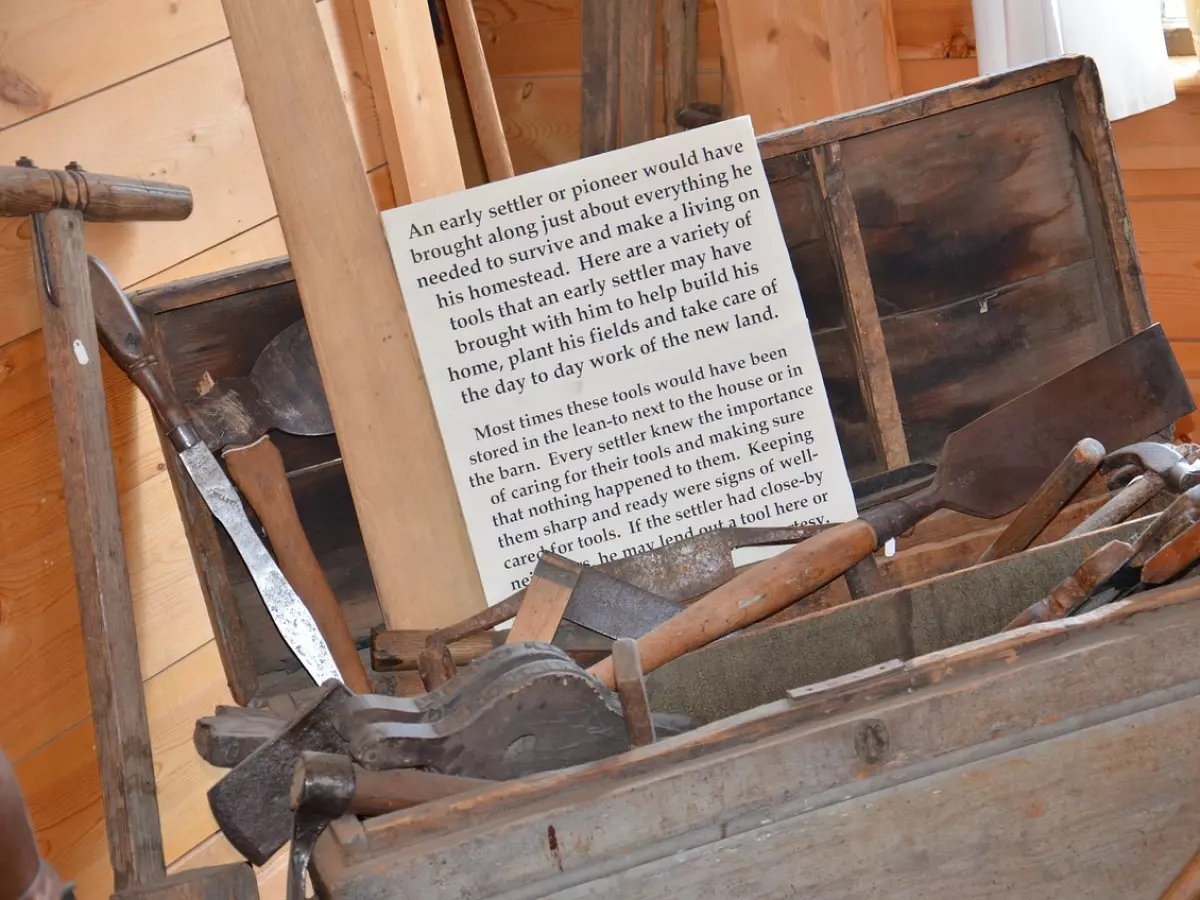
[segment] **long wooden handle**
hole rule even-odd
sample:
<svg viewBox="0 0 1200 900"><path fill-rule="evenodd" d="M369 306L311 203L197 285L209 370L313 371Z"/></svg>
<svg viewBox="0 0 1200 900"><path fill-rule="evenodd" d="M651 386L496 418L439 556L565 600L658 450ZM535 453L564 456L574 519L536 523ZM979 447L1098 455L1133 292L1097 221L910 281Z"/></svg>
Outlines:
<svg viewBox="0 0 1200 900"><path fill-rule="evenodd" d="M978 560L980 564L1025 550L1080 488L1097 471L1107 452L1101 443L1091 438L1085 438L1076 444L1025 505L1008 526L984 552Z"/></svg>
<svg viewBox="0 0 1200 900"><path fill-rule="evenodd" d="M476 18L472 0L447 0L446 5L476 129L489 181L496 181L513 176L514 170Z"/></svg>
<svg viewBox="0 0 1200 900"><path fill-rule="evenodd" d="M1147 560L1142 569L1141 580L1148 585L1160 585L1172 580L1200 558L1200 523L1195 523Z"/></svg>
<svg viewBox="0 0 1200 900"><path fill-rule="evenodd" d="M1200 900L1200 851L1197 851L1190 859L1158 900Z"/></svg>
<svg viewBox="0 0 1200 900"><path fill-rule="evenodd" d="M306 537L289 488L286 471L280 453L269 437L265 436L249 446L231 448L222 453L231 477L245 496L266 530L281 569L311 613L328 645L347 687L358 693L372 693L372 687L342 612Z"/></svg>
<svg viewBox="0 0 1200 900"><path fill-rule="evenodd" d="M873 527L861 518L836 526L752 567L643 636L637 642L643 669L647 673L686 653L699 648L733 631L764 619L831 581L875 549L877 536ZM616 685L612 657L592 667L589 672L611 689Z"/></svg>

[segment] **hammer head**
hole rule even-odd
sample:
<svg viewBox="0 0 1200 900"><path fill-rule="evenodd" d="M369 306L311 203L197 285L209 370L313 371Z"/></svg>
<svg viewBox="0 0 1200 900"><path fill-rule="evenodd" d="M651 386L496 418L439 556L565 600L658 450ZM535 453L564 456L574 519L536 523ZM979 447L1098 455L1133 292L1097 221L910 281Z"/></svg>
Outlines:
<svg viewBox="0 0 1200 900"><path fill-rule="evenodd" d="M1108 472L1130 464L1141 467L1145 471L1158 475L1172 491L1182 493L1200 484L1200 472L1186 456L1171 445L1147 441L1126 446L1108 455L1101 467L1102 471Z"/></svg>
<svg viewBox="0 0 1200 900"><path fill-rule="evenodd" d="M252 863L261 866L291 838L294 813L289 805L290 789L297 761L303 751L346 753L347 745L338 730L342 705L353 695L339 682L332 680L325 683L316 699L292 719L278 736L262 745L208 791L211 810L224 835L236 849Z"/></svg>

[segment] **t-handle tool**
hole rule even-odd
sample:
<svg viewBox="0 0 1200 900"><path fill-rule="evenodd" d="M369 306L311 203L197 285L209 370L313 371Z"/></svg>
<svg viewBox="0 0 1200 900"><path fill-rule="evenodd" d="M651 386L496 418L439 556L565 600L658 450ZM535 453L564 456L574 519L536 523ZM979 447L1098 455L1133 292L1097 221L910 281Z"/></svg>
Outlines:
<svg viewBox="0 0 1200 900"><path fill-rule="evenodd" d="M187 408L180 401L152 348L141 317L113 277L97 259L88 258L96 324L101 342L115 361L144 394L167 429L168 436L186 470L212 512L229 533L282 637L317 684L343 677L311 613L299 597L251 525L236 489L192 424Z"/></svg>
<svg viewBox="0 0 1200 900"><path fill-rule="evenodd" d="M948 436L931 486L908 497L867 510L860 518L839 525L749 569L638 640L645 671L650 672L677 657L775 613L831 581L874 550L941 507L993 519L1023 504L1084 434L1115 447L1157 432L1195 408L1186 382L1160 325L1155 325L1082 364L995 409ZM611 656L589 670L608 687L615 685Z"/></svg>
<svg viewBox="0 0 1200 900"><path fill-rule="evenodd" d="M77 597L79 605L109 857L117 899L160 900L208 897L242 900L258 897L253 872L244 864L214 866L167 876L136 633L84 239L84 221L183 220L192 212L192 197L186 187L85 172L73 163L64 170L41 170L24 158L16 167L0 167L0 216L30 216L36 280L59 451ZM19 864L19 858L0 852L0 867Z"/></svg>

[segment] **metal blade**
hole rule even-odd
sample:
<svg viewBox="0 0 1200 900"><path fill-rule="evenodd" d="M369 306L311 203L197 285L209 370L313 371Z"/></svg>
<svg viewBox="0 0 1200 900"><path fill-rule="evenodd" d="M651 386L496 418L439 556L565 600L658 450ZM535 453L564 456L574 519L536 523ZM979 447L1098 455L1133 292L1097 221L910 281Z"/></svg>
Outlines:
<svg viewBox="0 0 1200 900"><path fill-rule="evenodd" d="M638 638L683 610L683 606L643 590L592 567L584 567L562 617L568 621L615 640L621 637Z"/></svg>
<svg viewBox="0 0 1200 900"><path fill-rule="evenodd" d="M246 565L270 615L285 641L318 685L330 679L341 681L341 675L330 651L313 617L284 575L251 525L237 491L207 446L201 441L180 452L181 460L213 514L224 526Z"/></svg>
<svg viewBox="0 0 1200 900"><path fill-rule="evenodd" d="M991 517L1003 516L1024 503L1080 439L1091 436L1112 450L1159 432L1196 408L1186 382L1160 324L1156 324L1086 362L995 409L950 435L945 444L934 483L937 497L944 506L972 515Z"/></svg>

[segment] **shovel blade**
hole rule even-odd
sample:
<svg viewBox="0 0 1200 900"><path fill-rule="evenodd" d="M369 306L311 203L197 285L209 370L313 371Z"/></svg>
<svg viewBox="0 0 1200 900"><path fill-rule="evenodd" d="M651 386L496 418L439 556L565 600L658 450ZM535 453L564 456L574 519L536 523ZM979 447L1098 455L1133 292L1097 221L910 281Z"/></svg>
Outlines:
<svg viewBox="0 0 1200 900"><path fill-rule="evenodd" d="M1065 373L1017 397L951 434L944 446L935 484L941 505L972 515L992 518L1004 515L1024 504L1078 441L1087 436L1097 439L1110 451L1155 434L1195 409L1188 386L1160 324L1156 324Z"/></svg>

